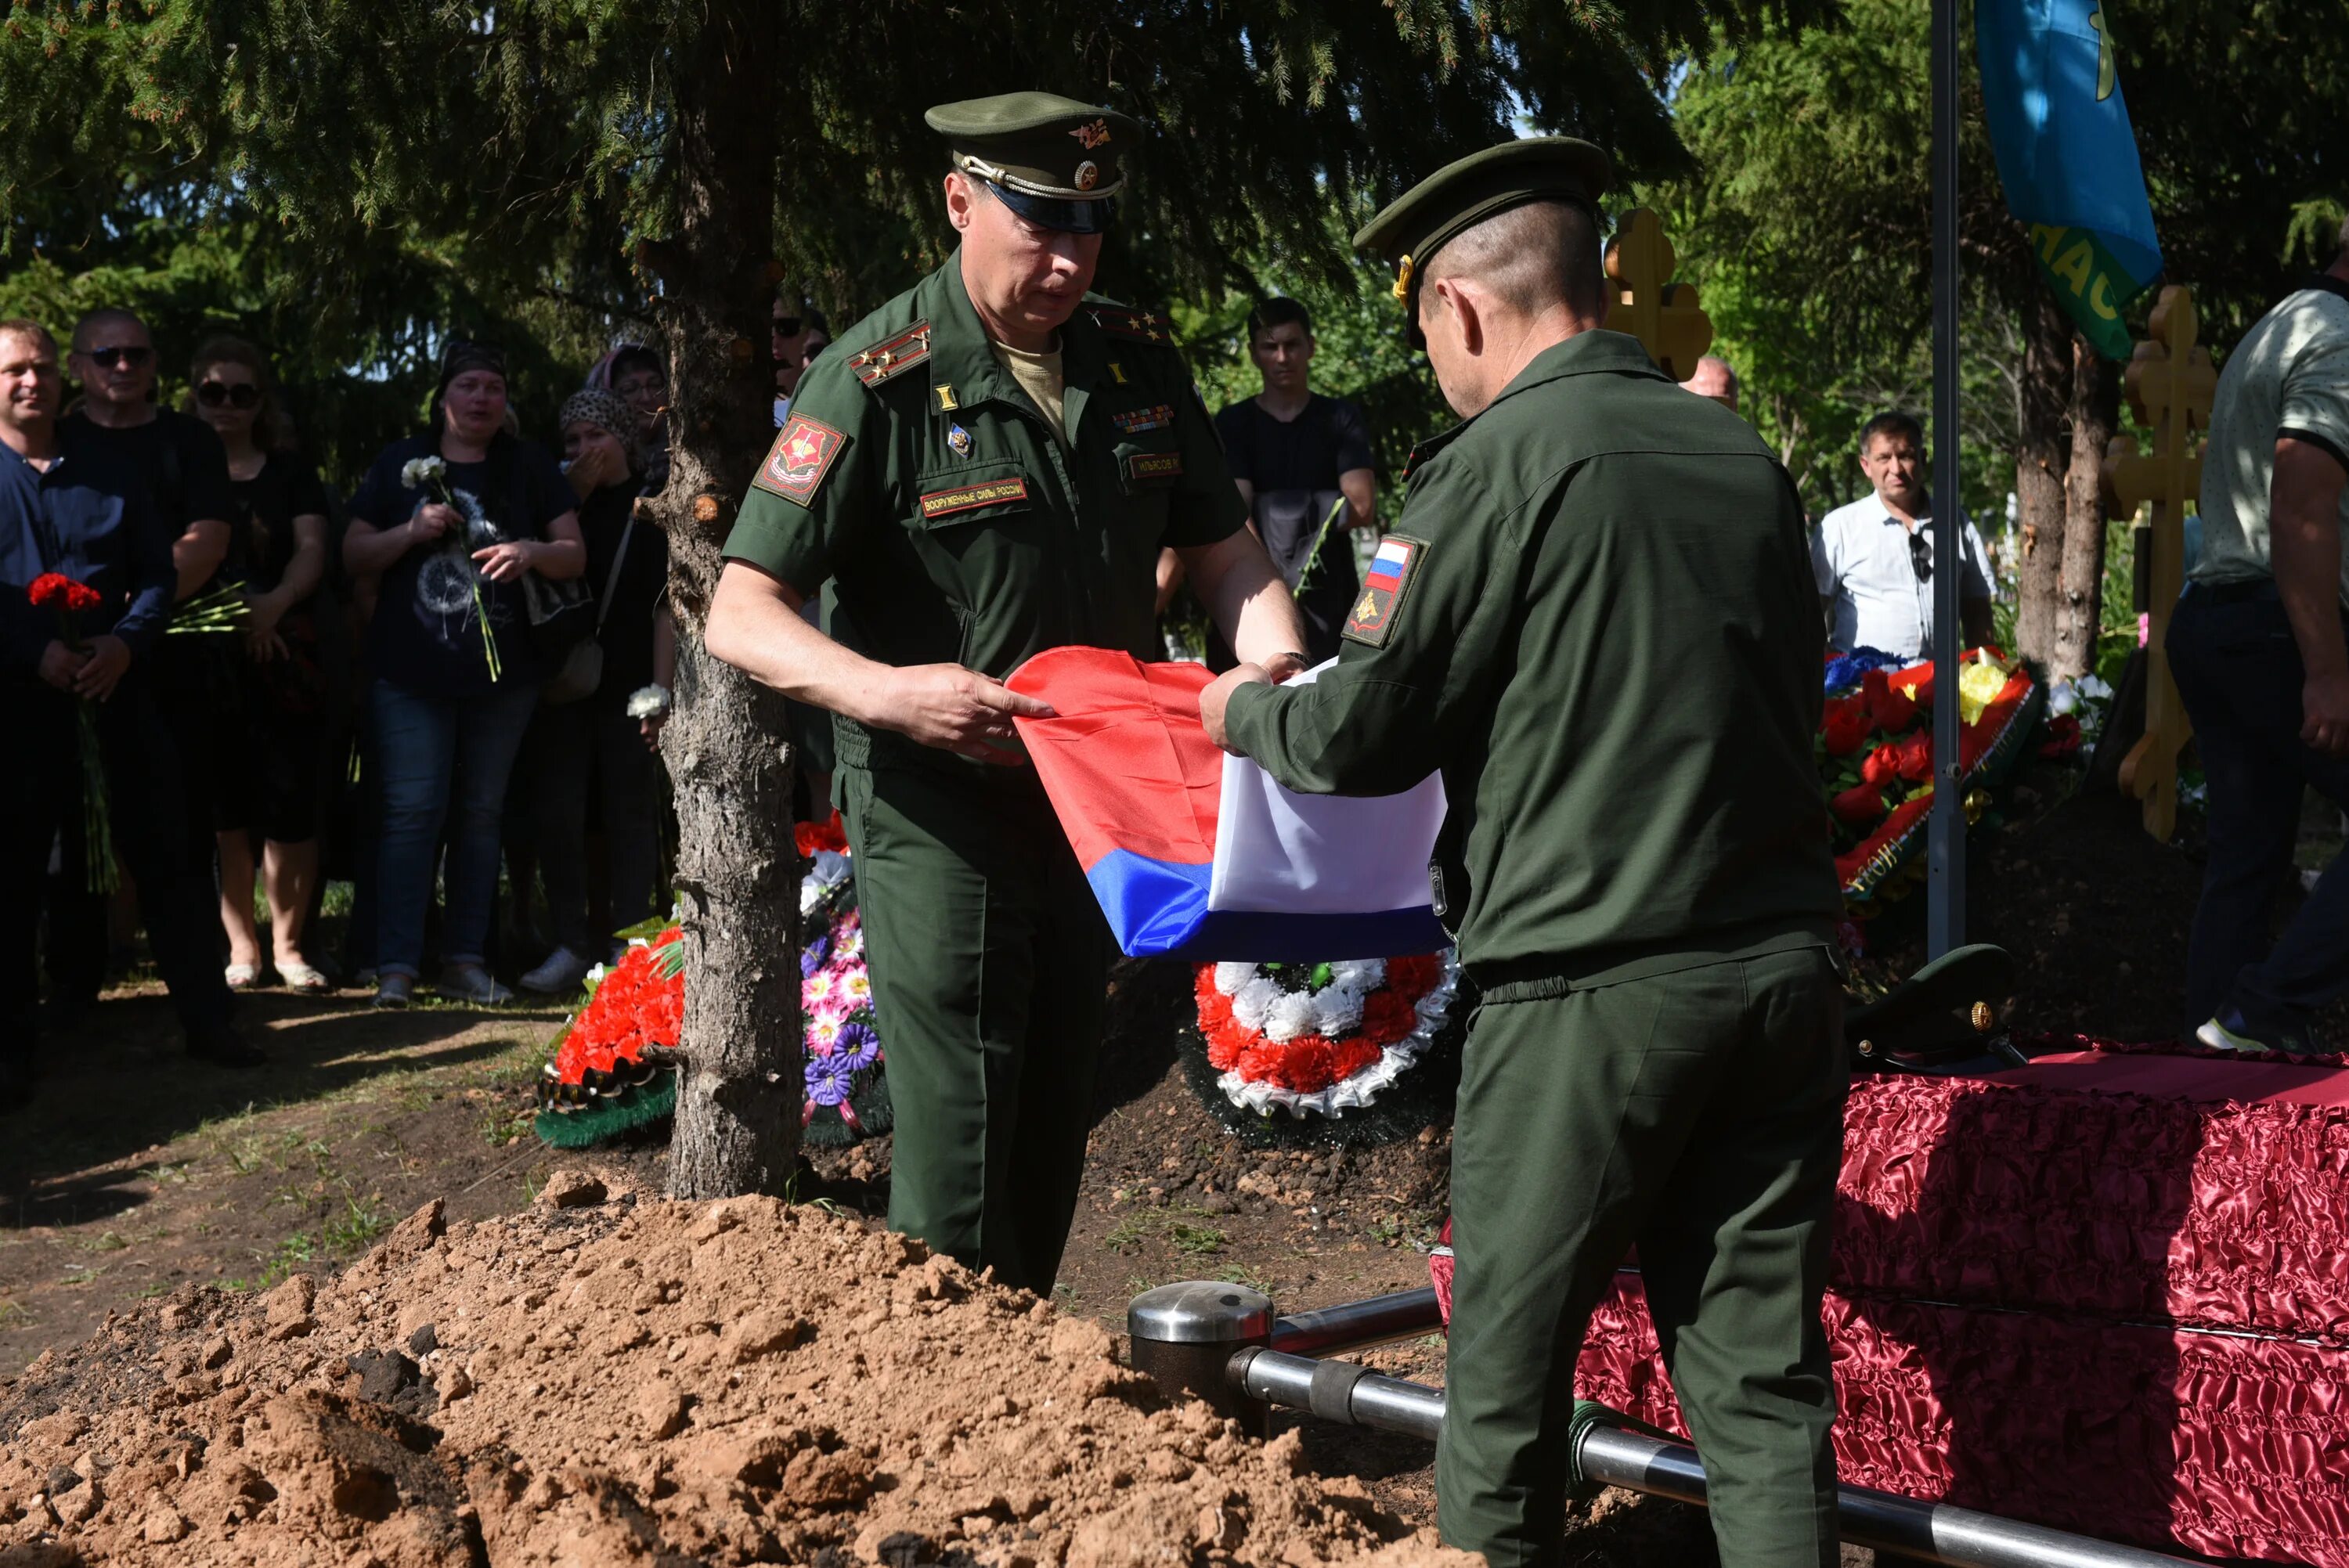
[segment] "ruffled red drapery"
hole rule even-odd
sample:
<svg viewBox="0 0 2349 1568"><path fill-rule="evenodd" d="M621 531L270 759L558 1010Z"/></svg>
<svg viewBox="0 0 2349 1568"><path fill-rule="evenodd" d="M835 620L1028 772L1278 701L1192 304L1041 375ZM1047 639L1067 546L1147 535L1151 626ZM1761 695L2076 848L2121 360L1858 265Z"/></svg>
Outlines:
<svg viewBox="0 0 2349 1568"><path fill-rule="evenodd" d="M1861 1078L1849 1099L1826 1324L1836 1360L1838 1466L1844 1480L2158 1547L2349 1568L2349 1071L2313 1064L2104 1053L2089 1047L1986 1080ZM1578 1392L1661 1427L1682 1431L1634 1269L1626 1268L1593 1317L1578 1368Z"/></svg>

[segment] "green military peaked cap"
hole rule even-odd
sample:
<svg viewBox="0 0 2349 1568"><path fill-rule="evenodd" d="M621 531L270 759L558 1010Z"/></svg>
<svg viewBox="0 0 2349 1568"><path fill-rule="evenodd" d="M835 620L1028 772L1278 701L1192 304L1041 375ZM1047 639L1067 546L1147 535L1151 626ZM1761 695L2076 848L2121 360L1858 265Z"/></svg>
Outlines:
<svg viewBox="0 0 2349 1568"><path fill-rule="evenodd" d="M1424 346L1416 318L1418 276L1445 242L1484 220L1529 201L1566 200L1591 206L1611 182L1611 160L1603 150L1586 140L1561 137L1526 138L1489 148L1445 165L1377 213L1352 239L1355 249L1397 264L1396 297L1404 303L1409 336L1414 346Z"/></svg>
<svg viewBox="0 0 2349 1568"><path fill-rule="evenodd" d="M1013 211L1046 228L1078 233L1102 232L1114 213L1112 199L1124 184L1123 153L1141 139L1140 124L1122 113L1047 92L1026 91L943 104L926 110L926 122L947 139L956 169L986 181Z"/></svg>

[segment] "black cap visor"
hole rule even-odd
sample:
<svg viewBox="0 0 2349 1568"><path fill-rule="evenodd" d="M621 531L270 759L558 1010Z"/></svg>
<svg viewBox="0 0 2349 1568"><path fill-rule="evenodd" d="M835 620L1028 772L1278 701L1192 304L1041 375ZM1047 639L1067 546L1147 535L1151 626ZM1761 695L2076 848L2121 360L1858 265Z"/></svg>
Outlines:
<svg viewBox="0 0 2349 1568"><path fill-rule="evenodd" d="M1073 200L1040 196L1014 191L989 181L988 189L1005 206L1027 221L1047 230L1081 234L1105 233L1114 219L1115 198Z"/></svg>

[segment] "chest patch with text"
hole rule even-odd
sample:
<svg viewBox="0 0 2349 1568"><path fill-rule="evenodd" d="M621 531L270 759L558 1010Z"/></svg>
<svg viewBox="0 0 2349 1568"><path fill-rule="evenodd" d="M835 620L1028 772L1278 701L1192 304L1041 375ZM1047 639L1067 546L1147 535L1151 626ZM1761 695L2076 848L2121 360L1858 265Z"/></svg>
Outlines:
<svg viewBox="0 0 2349 1568"><path fill-rule="evenodd" d="M1179 452L1143 452L1133 454L1125 459L1127 477L1133 480L1169 480L1179 479L1184 473L1183 455Z"/></svg>
<svg viewBox="0 0 2349 1568"><path fill-rule="evenodd" d="M808 417L794 413L778 433L752 483L802 506L808 506L827 472L846 444L845 433Z"/></svg>
<svg viewBox="0 0 2349 1568"><path fill-rule="evenodd" d="M1342 636L1372 646L1382 646L1392 630L1412 581L1427 547L1423 542L1391 534L1379 546L1364 576L1362 591L1342 630Z"/></svg>
<svg viewBox="0 0 2349 1568"><path fill-rule="evenodd" d="M1155 429L1169 428L1174 423L1175 415L1172 406L1164 404L1112 413L1110 418L1114 427L1123 434L1130 436Z"/></svg>
<svg viewBox="0 0 2349 1568"><path fill-rule="evenodd" d="M1030 497L1024 478L1015 476L928 492L920 497L921 516L927 521L979 508L1012 502L1025 502Z"/></svg>

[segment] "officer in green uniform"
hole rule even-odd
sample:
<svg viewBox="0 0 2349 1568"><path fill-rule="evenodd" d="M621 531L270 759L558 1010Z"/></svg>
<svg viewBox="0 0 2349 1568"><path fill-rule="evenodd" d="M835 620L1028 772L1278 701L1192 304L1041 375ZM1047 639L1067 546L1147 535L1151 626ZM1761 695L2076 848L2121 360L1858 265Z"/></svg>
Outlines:
<svg viewBox="0 0 2349 1568"><path fill-rule="evenodd" d="M852 845L895 1119L890 1223L1013 1285L1050 1292L1073 1209L1088 1130L1111 941L1105 923L1012 728L1013 716L1050 711L999 683L1032 654L1063 645L1100 645L1154 656L1155 564L1162 545L1175 549L1226 634L1284 675L1303 665L1295 606L1257 541L1164 319L1086 294L1139 127L1122 114L1048 94L1021 93L933 108L927 117L952 151L944 195L961 245L941 268L849 331L807 374L734 524L706 632L710 654L835 718L839 791ZM795 613L827 581L833 585L829 638Z"/></svg>
<svg viewBox="0 0 2349 1568"><path fill-rule="evenodd" d="M1630 337L1608 331L1593 199L1609 174L1604 153L1582 141L1542 138L1489 150L1445 168L1375 217L1354 243L1398 264L1411 325L1461 423L1413 453L1403 510L1342 633L1340 663L1312 686L1279 689L1237 669L1202 694L1209 734L1299 791L1395 792L1440 767L1451 809L1436 851L1436 902L1483 995L1466 1046L1452 1158L1455 1290L1437 1481L1442 1537L1501 1566L1557 1560L1575 1361L1588 1314L1633 1244L1668 1367L1706 1465L1723 1563L1785 1568L1837 1562L1831 1374L1820 1315L1847 1079L1829 940L1840 908L1813 758L1823 647L1797 496L1772 455L1735 414L1678 388Z"/></svg>

